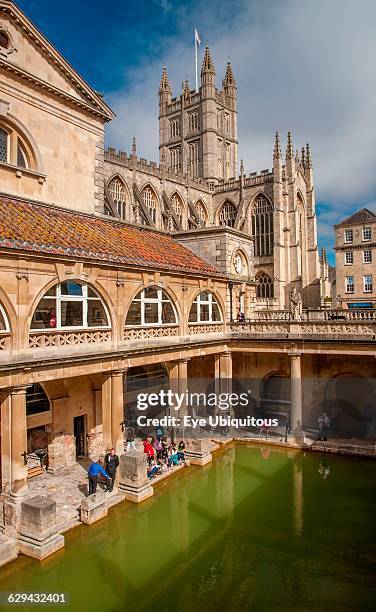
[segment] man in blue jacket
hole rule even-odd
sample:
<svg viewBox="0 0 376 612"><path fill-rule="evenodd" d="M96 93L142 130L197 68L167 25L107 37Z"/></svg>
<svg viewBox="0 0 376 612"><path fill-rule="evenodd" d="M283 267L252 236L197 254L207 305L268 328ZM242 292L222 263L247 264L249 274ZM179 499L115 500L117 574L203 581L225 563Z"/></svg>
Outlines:
<svg viewBox="0 0 376 612"><path fill-rule="evenodd" d="M98 477L100 473L104 475L106 479L111 481L110 477L99 463L100 462L93 462L89 467L88 471L89 487L89 495L96 493L97 485L98 481Z"/></svg>

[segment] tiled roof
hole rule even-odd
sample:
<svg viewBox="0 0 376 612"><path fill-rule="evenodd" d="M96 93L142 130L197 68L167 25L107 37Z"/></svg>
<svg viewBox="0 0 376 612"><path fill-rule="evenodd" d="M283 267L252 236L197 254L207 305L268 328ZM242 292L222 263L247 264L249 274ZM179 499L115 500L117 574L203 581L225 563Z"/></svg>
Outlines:
<svg viewBox="0 0 376 612"><path fill-rule="evenodd" d="M376 214L372 211L366 208L362 208L351 215L339 223L335 227L346 225L352 225L368 223L376 221Z"/></svg>
<svg viewBox="0 0 376 612"><path fill-rule="evenodd" d="M151 268L157 270L167 270L210 275L220 275L219 270L200 258L187 248L179 244L173 237L153 230L140 228L111 219L107 219L31 202L0 196L0 248L39 253L68 256L76 258L102 261Z"/></svg>

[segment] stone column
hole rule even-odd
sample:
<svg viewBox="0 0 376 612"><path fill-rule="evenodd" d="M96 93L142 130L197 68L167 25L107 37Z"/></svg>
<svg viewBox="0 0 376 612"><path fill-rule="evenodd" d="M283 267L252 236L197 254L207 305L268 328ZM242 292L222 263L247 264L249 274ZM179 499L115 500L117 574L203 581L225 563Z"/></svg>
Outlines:
<svg viewBox="0 0 376 612"><path fill-rule="evenodd" d="M220 393L231 393L232 387L232 358L231 351L227 350L219 356L219 363L220 385Z"/></svg>
<svg viewBox="0 0 376 612"><path fill-rule="evenodd" d="M188 388L188 376L187 369L188 359L181 359L178 363L178 390L179 394L185 393ZM181 419L188 414L186 402L183 402L180 410L178 413Z"/></svg>
<svg viewBox="0 0 376 612"><path fill-rule="evenodd" d="M26 493L27 487L27 468L26 464L27 442L26 400L26 386L22 387L11 389L11 467L12 493L19 495Z"/></svg>
<svg viewBox="0 0 376 612"><path fill-rule="evenodd" d="M289 353L291 360L291 429L294 437L304 439L304 435L302 431L302 389L301 366L301 353L296 352Z"/></svg>
<svg viewBox="0 0 376 612"><path fill-rule="evenodd" d="M112 444L112 420L111 409L112 405L111 398L112 378L109 374L105 379L102 385L102 395L101 393L102 411L103 435L103 448L105 452L111 448Z"/></svg>
<svg viewBox="0 0 376 612"><path fill-rule="evenodd" d="M11 397L10 393L0 396L1 410L1 486L2 493L9 494L11 491L11 483L12 479L11 472Z"/></svg>
<svg viewBox="0 0 376 612"><path fill-rule="evenodd" d="M122 425L124 418L124 370L121 370L112 372L111 377L111 434L112 446L118 455L124 452L124 447Z"/></svg>

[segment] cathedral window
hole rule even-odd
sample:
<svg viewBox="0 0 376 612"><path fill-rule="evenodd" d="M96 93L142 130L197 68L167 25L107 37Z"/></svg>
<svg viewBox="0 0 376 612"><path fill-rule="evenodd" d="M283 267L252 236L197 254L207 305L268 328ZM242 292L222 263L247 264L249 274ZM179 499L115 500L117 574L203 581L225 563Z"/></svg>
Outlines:
<svg viewBox="0 0 376 612"><path fill-rule="evenodd" d="M180 147L175 147L171 149L170 150L170 170L178 174L181 170L180 159Z"/></svg>
<svg viewBox="0 0 376 612"><path fill-rule="evenodd" d="M256 290L256 294L258 298L274 298L274 287L272 279L265 273L261 271L256 277L257 286Z"/></svg>
<svg viewBox="0 0 376 612"><path fill-rule="evenodd" d="M235 205L230 201L226 201L223 205L220 211L219 216L219 223L223 226L234 227L236 219L237 213L237 209Z"/></svg>
<svg viewBox="0 0 376 612"><path fill-rule="evenodd" d="M179 136L180 134L180 120L178 116L177 118L170 119L170 136L171 138L175 138Z"/></svg>
<svg viewBox="0 0 376 612"><path fill-rule="evenodd" d="M143 202L144 204L147 208L150 216L153 223L156 223L156 215L157 203L155 194L151 187L148 186L143 189L142 194Z"/></svg>
<svg viewBox="0 0 376 612"><path fill-rule="evenodd" d="M229 113L225 113L224 116L224 123L225 133L226 135L230 135L231 132L230 127L230 115Z"/></svg>
<svg viewBox="0 0 376 612"><path fill-rule="evenodd" d="M273 232L273 206L265 196L259 195L256 199L252 213L252 233L255 240L255 256L271 256L273 252L274 233Z"/></svg>
<svg viewBox="0 0 376 612"><path fill-rule="evenodd" d="M178 320L175 308L167 293L160 288L156 287L148 287L141 291L132 302L127 315L126 322L126 326L170 325L177 324Z"/></svg>
<svg viewBox="0 0 376 612"><path fill-rule="evenodd" d="M219 108L217 108L217 129L220 133L222 130L222 110Z"/></svg>
<svg viewBox="0 0 376 612"><path fill-rule="evenodd" d="M110 321L106 306L96 291L89 284L72 281L66 281L49 289L39 303L33 315L30 330L103 327L107 328L110 327Z"/></svg>
<svg viewBox="0 0 376 612"><path fill-rule="evenodd" d="M213 323L222 321L221 313L217 302L213 294L208 291L202 291L195 299L192 304L189 315L189 323Z"/></svg>
<svg viewBox="0 0 376 612"><path fill-rule="evenodd" d="M111 180L109 186L109 190L113 203L117 210L118 214L121 219L126 219L126 188L123 182L117 177L116 177Z"/></svg>
<svg viewBox="0 0 376 612"><path fill-rule="evenodd" d="M184 209L183 204L179 195L175 193L175 194L172 195L170 199L172 207L176 216L181 224L183 223L183 217Z"/></svg>
<svg viewBox="0 0 376 612"><path fill-rule="evenodd" d="M230 143L226 143L225 153L226 157L225 169L226 175L225 173L225 178L228 179L230 178L230 172L231 152L231 145Z"/></svg>
<svg viewBox="0 0 376 612"><path fill-rule="evenodd" d="M223 150L223 143L221 139L217 139L217 153L218 173L218 177L221 178L223 177L223 156L222 158Z"/></svg>
<svg viewBox="0 0 376 612"><path fill-rule="evenodd" d="M196 211L199 218L199 227L205 227L207 224L208 219L207 218L207 213L204 205L200 199L196 204Z"/></svg>
<svg viewBox="0 0 376 612"><path fill-rule="evenodd" d="M197 141L195 142L189 143L188 148L188 172L191 177L199 177L199 142Z"/></svg>
<svg viewBox="0 0 376 612"><path fill-rule="evenodd" d="M198 111L195 111L188 114L189 122L189 132L199 130L199 116Z"/></svg>

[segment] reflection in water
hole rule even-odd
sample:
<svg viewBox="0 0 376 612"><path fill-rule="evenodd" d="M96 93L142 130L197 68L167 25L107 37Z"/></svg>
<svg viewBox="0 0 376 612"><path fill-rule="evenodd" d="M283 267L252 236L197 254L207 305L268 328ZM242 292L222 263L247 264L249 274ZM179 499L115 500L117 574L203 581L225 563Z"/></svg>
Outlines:
<svg viewBox="0 0 376 612"><path fill-rule="evenodd" d="M127 502L110 510L108 518L91 527L81 526L66 535L66 551L41 564L25 558L3 568L0 575L0 591L68 591L73 612L82 608L91 612L151 611L208 612L222 610L293 610L298 608L304 610L367 610L376 608L374 589L376 585L372 566L376 505L372 491L375 466L372 462L333 457L331 478L336 486L325 487L317 471L331 469L321 455L238 445L224 450L204 469L194 466L155 486L155 497L138 506Z"/></svg>
<svg viewBox="0 0 376 612"><path fill-rule="evenodd" d="M318 471L318 473L323 477L321 478L326 479L329 477L331 469L331 467L330 465L326 460L322 459L319 464Z"/></svg>

